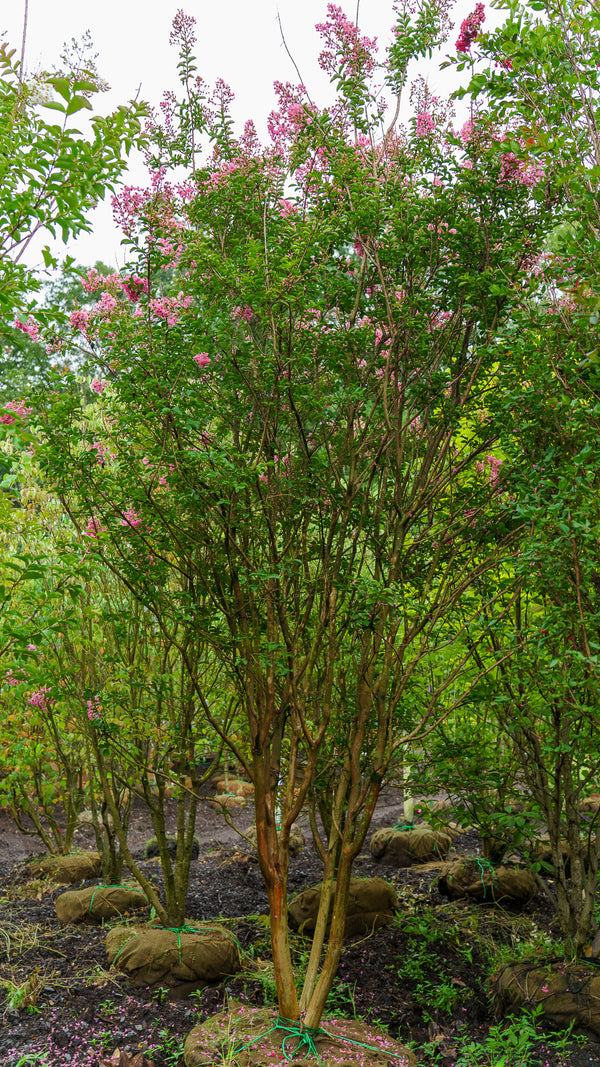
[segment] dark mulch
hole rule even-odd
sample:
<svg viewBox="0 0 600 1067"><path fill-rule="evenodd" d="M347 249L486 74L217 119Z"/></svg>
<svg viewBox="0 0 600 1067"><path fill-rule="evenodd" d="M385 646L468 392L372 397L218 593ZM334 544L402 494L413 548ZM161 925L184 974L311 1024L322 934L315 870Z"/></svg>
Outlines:
<svg viewBox="0 0 600 1067"><path fill-rule="evenodd" d="M119 973L107 971L104 929L92 926L59 928L52 901L63 889L47 890L42 883L29 881L23 858L35 839L19 839L18 847L10 848L12 829L0 817L0 979L5 980L0 992L0 1063L5 1067L39 1063L52 1067L96 1067L117 1048L133 1053L143 1049L157 1067L182 1065L181 1043L194 1024L225 1007L229 996L259 1006L273 1002L274 985L269 960L266 894L256 859L222 824L217 813L205 813L199 823L200 857L193 865L187 909L190 920L224 920L240 942L249 963L242 974L184 999L131 986ZM414 1042L420 1066L452 1067L468 1042L483 1040L496 1021L486 992L491 948L514 943L515 930L530 918L548 935L556 934L551 912L544 898L537 898L521 913L512 915L499 909L450 904L438 894L436 871L423 869L396 870L375 864L366 852L356 863L355 873L360 876L380 875L393 881L403 907L399 923L346 943L331 998L331 1012L386 1025L390 1034L405 1043ZM526 1067L588 1067L600 1064L600 1045L594 1043L562 1053L550 1048L540 1034L539 1046ZM310 848L291 860L290 889L298 892L321 879L321 867L314 849ZM151 835L141 814L131 833L137 859L143 855L143 840ZM454 842L460 854L475 854L479 841L471 834ZM293 936L293 951L300 966L308 951L308 941ZM145 860L143 870L161 884L158 862ZM394 813L391 807L381 812L374 826L389 825ZM31 1003L16 1003L28 983ZM84 832L76 843L93 845Z"/></svg>

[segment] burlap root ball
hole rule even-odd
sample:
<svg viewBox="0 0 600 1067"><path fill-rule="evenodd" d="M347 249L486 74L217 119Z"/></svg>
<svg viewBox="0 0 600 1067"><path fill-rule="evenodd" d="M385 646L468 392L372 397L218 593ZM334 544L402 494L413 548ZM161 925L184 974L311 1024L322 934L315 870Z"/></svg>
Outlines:
<svg viewBox="0 0 600 1067"><path fill-rule="evenodd" d="M351 937L389 924L394 921L399 904L394 888L387 882L379 878L351 878L347 912L344 930L344 937ZM289 920L292 928L303 934L311 934L315 931L316 919L321 897L322 882L297 895L289 904ZM333 902L334 889L330 887L330 918Z"/></svg>
<svg viewBox="0 0 600 1067"><path fill-rule="evenodd" d="M183 985L197 988L238 972L241 967L240 950L234 937L225 929L215 924L190 924L189 928L176 931L154 926L134 927L116 927L108 933L105 944L109 962L138 985L154 988L161 987L174 988Z"/></svg>
<svg viewBox="0 0 600 1067"><path fill-rule="evenodd" d="M159 850L157 838L151 838L146 844L144 850L145 858L149 859L159 857ZM168 852L171 859L175 859L177 846L177 839L175 835L167 835L166 840ZM198 859L199 853L199 840L194 838L192 845L191 859L194 861Z"/></svg>
<svg viewBox="0 0 600 1067"><path fill-rule="evenodd" d="M302 852L305 846L305 839L304 834L299 824L293 823L290 829L289 844L289 852L290 856L294 856ZM257 844L257 835L256 828L252 827L247 833L247 837L251 840L256 849Z"/></svg>
<svg viewBox="0 0 600 1067"><path fill-rule="evenodd" d="M88 920L98 922L112 918L150 905L141 889L128 886L98 886L80 890L71 890L61 894L55 901L56 913L60 924L76 923Z"/></svg>
<svg viewBox="0 0 600 1067"><path fill-rule="evenodd" d="M533 859L537 861L543 865L542 870L547 872L548 868L554 869L553 864L552 850L548 838L543 836L534 844L533 851ZM565 873L568 878L570 876L571 856L571 848L567 840L562 839L560 842L560 848L565 868Z"/></svg>
<svg viewBox="0 0 600 1067"><path fill-rule="evenodd" d="M501 903L508 906L515 905L524 905L537 893L537 883L532 873L524 869L501 866L493 868L484 861L467 860L457 862L449 866L439 880L438 887L441 894L453 900L460 899L469 899L476 902Z"/></svg>
<svg viewBox="0 0 600 1067"><path fill-rule="evenodd" d="M535 1007L541 1005L544 1015L555 1025L565 1029L572 1021L600 1036L600 973L596 967L585 964L554 960L544 966L538 961L507 964L494 976L492 988L494 997L500 1009L506 1011L518 1006Z"/></svg>
<svg viewBox="0 0 600 1067"><path fill-rule="evenodd" d="M582 799L579 805L579 811L583 813L597 814L600 810L600 793L595 792Z"/></svg>
<svg viewBox="0 0 600 1067"><path fill-rule="evenodd" d="M76 853L64 856L47 856L31 865L32 873L44 876L50 876L53 880L62 884L73 884L79 881L100 877L102 871L101 858L99 852L90 852L86 853Z"/></svg>
<svg viewBox="0 0 600 1067"><path fill-rule="evenodd" d="M370 842L371 855L378 861L400 867L407 867L417 864L445 858L450 848L452 837L446 832L433 830L427 826L416 826L411 829L383 828L374 833Z"/></svg>
<svg viewBox="0 0 600 1067"><path fill-rule="evenodd" d="M227 783L224 778L217 778L215 782L216 793L220 795L231 795L245 797L249 797L254 795L254 787L253 783L236 779L229 779Z"/></svg>
<svg viewBox="0 0 600 1067"><path fill-rule="evenodd" d="M294 1067L324 1067L327 1063L339 1067L363 1067L366 1062L372 1067L416 1067L417 1062L414 1053L374 1027L355 1020L328 1018L322 1021L320 1029L324 1031L313 1038L319 1059L305 1046L300 1048L300 1037L286 1029L277 1028L277 1013L268 1008L250 1008L230 999L227 1011L211 1017L190 1032L184 1044L184 1060L186 1067L212 1067L226 1057L228 1050L235 1053L235 1067L265 1067L265 1064L292 1060ZM293 1054L297 1048L299 1053L297 1058Z"/></svg>

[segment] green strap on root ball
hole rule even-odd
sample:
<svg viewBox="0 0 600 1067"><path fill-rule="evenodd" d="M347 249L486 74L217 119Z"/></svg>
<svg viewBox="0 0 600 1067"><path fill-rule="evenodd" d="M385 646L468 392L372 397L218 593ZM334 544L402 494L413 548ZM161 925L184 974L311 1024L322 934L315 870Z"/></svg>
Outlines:
<svg viewBox="0 0 600 1067"><path fill-rule="evenodd" d="M319 1036L326 1037L332 1040L351 1044L370 1051L383 1052L380 1047L369 1045L341 1035L332 1034L320 1027L315 1028L305 1026L301 1020L290 1020L278 1014L276 1024L268 1030L263 1032L247 1043L235 1049L233 1055L235 1056L278 1029L287 1031L282 1041L282 1052L285 1059L290 1063L300 1051L305 1056L314 1055L318 1062L322 1064L314 1039ZM299 1044L292 1050L286 1049L286 1042L295 1037L299 1038ZM397 1053L386 1050L386 1055L398 1058L403 1058L403 1053Z"/></svg>
<svg viewBox="0 0 600 1067"><path fill-rule="evenodd" d="M124 884L101 884L95 888L89 903L88 913L91 914L94 898L97 892L106 888L116 888L125 889L132 892L138 892L144 895L142 890L137 887L122 885Z"/></svg>
<svg viewBox="0 0 600 1067"><path fill-rule="evenodd" d="M315 1028L304 1026L302 1022L287 1019L280 1015L278 1015L276 1028L286 1030L287 1032L282 1041L282 1051L286 1060L291 1061L298 1052L302 1051L303 1055L309 1056L314 1055L319 1063L322 1062L319 1056L318 1051L314 1042L314 1038L324 1033L319 1027ZM286 1048L286 1042L295 1036L300 1039L298 1044L289 1054Z"/></svg>
<svg viewBox="0 0 600 1067"><path fill-rule="evenodd" d="M481 883L483 887L483 898L485 901L487 892L484 877L486 871L491 873L492 884L496 886L495 870L492 864L489 860L482 858L476 858L475 862L479 867L481 873L480 876Z"/></svg>

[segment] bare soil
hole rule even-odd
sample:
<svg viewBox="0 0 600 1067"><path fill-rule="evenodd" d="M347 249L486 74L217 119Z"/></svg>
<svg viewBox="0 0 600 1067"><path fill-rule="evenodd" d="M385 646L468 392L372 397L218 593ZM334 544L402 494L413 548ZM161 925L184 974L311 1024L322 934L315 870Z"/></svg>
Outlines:
<svg viewBox="0 0 600 1067"><path fill-rule="evenodd" d="M185 998L135 987L116 971L108 971L104 945L106 930L94 925L59 927L53 901L66 888L31 879L26 860L43 849L41 842L18 831L5 811L0 810L0 1059L1 1067L20 1067L37 1062L51 1067L100 1067L104 1062L127 1063L141 1051L147 1059L138 1067L174 1067L183 1063L182 1042L195 1023L225 1008L230 997L257 1006L274 1003L274 986L269 954L266 895L255 855L214 809L205 806L198 817L199 858L192 866L187 908L189 920L221 920L234 932L245 954L243 973ZM535 927L541 936L558 936L551 909L545 897L536 897L523 911L512 913L494 906L466 906L443 899L437 888L438 872L430 865L399 870L374 863L366 846L355 867L356 875L385 877L394 884L402 907L397 923L346 943L331 997L331 1012L386 1026L391 1036L414 1048L420 1067L453 1067L470 1042L483 1042L498 1022L488 991L491 958L502 948L508 952ZM600 1067L600 1046L593 1038L584 1046L558 1051L546 1028L538 1027L538 1037L525 1067ZM137 860L160 887L161 877L158 861L143 859L145 842L152 836L149 821L141 809L135 812L128 841ZM298 892L320 880L321 866L313 845L291 860L290 893ZM382 797L372 829L396 824L401 818L400 796L391 789ZM479 855L479 840L473 832L455 840L452 855ZM293 952L300 968L310 946L306 938L292 936ZM75 848L94 848L91 827L77 830ZM244 831L251 826L251 808L235 815L235 821ZM494 1060L473 1054L473 1066L495 1067ZM502 1061L508 1067L520 1067L525 1061L516 1058ZM500 1041L498 1055L507 1053Z"/></svg>

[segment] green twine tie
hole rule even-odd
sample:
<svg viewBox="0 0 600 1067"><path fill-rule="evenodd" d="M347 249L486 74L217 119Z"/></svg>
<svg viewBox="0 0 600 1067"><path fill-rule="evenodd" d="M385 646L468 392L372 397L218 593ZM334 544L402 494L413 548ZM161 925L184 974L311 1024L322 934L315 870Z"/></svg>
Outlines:
<svg viewBox="0 0 600 1067"><path fill-rule="evenodd" d="M233 1054L235 1056L278 1029L286 1031L282 1044L282 1052L286 1061L291 1062L300 1050L305 1056L314 1055L319 1063L323 1062L318 1053L314 1040L318 1035L327 1037L331 1040L352 1044L364 1049L381 1053L383 1051L381 1047L368 1045L347 1037L331 1033L319 1027L315 1028L304 1026L301 1021L291 1020L278 1014L276 1024L268 1030L263 1032L249 1042L234 1049ZM294 1037L300 1037L299 1044L289 1053L285 1046L287 1041ZM386 1055L401 1059L404 1054L385 1050Z"/></svg>
<svg viewBox="0 0 600 1067"><path fill-rule="evenodd" d="M489 860L481 858L475 858L475 863L479 866L480 872L480 878L483 888L483 899L486 900L486 892L487 892L484 879L484 875L486 871L491 872L492 883L496 885L495 873L493 865Z"/></svg>
<svg viewBox="0 0 600 1067"><path fill-rule="evenodd" d="M157 929L163 929L168 930L177 934L179 958L179 963L182 964L181 935L182 932L187 933L195 933L202 934L207 932L212 929L221 932L222 928L217 924L206 924L201 927L196 926L192 924L185 924L177 928L167 927L154 927ZM230 931L227 932L238 948L241 956L242 952L240 943Z"/></svg>
<svg viewBox="0 0 600 1067"><path fill-rule="evenodd" d="M314 1040L313 1039L324 1032L319 1028L305 1027L301 1021L290 1020L278 1014L276 1028L285 1030L286 1032L282 1042L282 1051L286 1060L291 1061L297 1053L302 1050L303 1054L307 1056L314 1055L319 1063L322 1062L319 1056ZM298 1044L290 1054L286 1048L286 1042L295 1037L300 1039Z"/></svg>
<svg viewBox="0 0 600 1067"><path fill-rule="evenodd" d="M143 894L143 891L137 887L127 886L120 884L101 884L96 887L93 892L90 900L90 904L88 910L88 914L91 914L93 902L95 896L98 891L105 888L123 888L132 891L138 892Z"/></svg>

